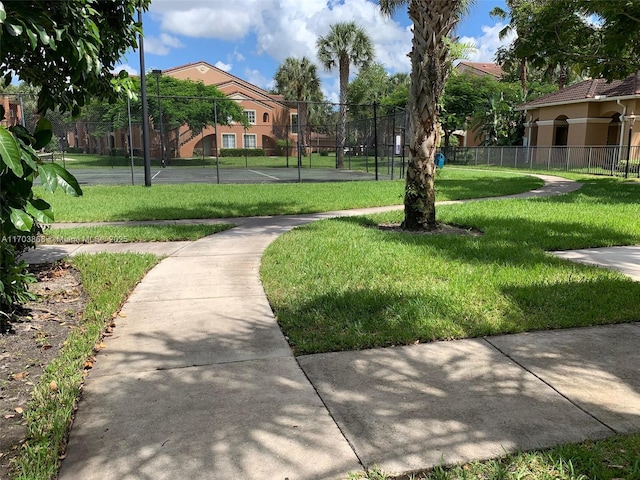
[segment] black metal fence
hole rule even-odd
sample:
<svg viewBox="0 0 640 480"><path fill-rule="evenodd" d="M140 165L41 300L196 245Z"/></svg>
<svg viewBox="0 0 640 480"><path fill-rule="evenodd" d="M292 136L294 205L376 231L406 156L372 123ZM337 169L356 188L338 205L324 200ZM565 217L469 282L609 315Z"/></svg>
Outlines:
<svg viewBox="0 0 640 480"><path fill-rule="evenodd" d="M443 151L449 164L458 165L512 168L526 170L563 171L570 172L613 176L640 177L640 146L552 146L533 146L529 147L511 146L509 147L453 147Z"/></svg>

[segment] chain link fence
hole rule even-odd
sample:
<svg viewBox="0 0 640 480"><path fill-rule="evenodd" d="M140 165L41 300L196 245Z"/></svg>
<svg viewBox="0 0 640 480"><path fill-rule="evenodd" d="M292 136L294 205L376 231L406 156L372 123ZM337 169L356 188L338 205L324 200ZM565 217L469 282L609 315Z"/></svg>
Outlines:
<svg viewBox="0 0 640 480"><path fill-rule="evenodd" d="M339 104L267 100L171 97L149 96L149 159L151 167L216 167L216 182L224 181L224 169L336 169L341 156L344 170L362 172L371 180L404 178L408 159L408 118L405 109L376 105L347 105L348 116L344 131L344 147L340 143L340 124L337 116ZM56 112L49 112L46 118L52 122L54 137L41 155L44 160L60 162L71 171L96 167L127 167L138 170L144 168L143 120L139 100L118 105L92 105L78 118ZM640 147L599 146L587 147L452 147L441 150L448 164L459 165L576 172L609 175L640 176ZM36 95L26 93L2 94L6 126L21 124L32 132L38 120ZM226 101L240 103L246 120L245 124L220 118Z"/></svg>

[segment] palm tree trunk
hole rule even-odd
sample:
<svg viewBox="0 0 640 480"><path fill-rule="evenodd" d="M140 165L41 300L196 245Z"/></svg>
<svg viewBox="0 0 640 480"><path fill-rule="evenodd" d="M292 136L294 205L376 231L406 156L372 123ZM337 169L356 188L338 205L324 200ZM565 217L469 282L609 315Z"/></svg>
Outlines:
<svg viewBox="0 0 640 480"><path fill-rule="evenodd" d="M344 168L344 150L346 138L347 95L349 71L349 58L345 56L344 58L340 58L339 63L340 102L339 111L338 145L336 167L340 169Z"/></svg>
<svg viewBox="0 0 640 480"><path fill-rule="evenodd" d="M408 230L432 230L437 228L435 205L435 154L440 139L438 103L443 90L448 72L448 48L444 39L456 22L454 13L459 6L458 2L449 0L429 0L429 2L411 1L409 8L409 15L413 22L414 28L413 46L410 55L412 64L411 79L411 94L409 99L410 147L411 158L408 165L405 190L405 215L402 227Z"/></svg>
<svg viewBox="0 0 640 480"><path fill-rule="evenodd" d="M569 73L569 67L567 63L566 62L560 64L560 69L558 79L558 86L559 90L560 90L564 89L568 81Z"/></svg>

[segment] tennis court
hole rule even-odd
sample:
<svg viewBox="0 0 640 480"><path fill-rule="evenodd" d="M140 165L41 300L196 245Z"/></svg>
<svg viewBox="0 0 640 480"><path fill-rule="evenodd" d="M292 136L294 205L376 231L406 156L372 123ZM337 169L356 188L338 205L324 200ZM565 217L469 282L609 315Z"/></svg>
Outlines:
<svg viewBox="0 0 640 480"><path fill-rule="evenodd" d="M218 168L214 166L184 167L168 166L163 168L157 167L151 167L151 184L186 183L238 184L249 183L280 183L313 182L366 181L376 180L375 171L366 172L362 171L329 169L287 168L270 168L266 167L242 169L238 168ZM129 168L125 167L107 167L73 168L67 164L67 168L76 178L81 185L114 184L145 185L144 169L140 167ZM378 170L378 180L390 180L391 176L387 168Z"/></svg>

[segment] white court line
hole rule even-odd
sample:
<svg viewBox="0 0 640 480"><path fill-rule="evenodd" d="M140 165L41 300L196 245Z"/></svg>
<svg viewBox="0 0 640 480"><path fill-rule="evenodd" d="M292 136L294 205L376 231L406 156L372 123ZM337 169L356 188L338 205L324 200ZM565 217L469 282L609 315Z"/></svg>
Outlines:
<svg viewBox="0 0 640 480"><path fill-rule="evenodd" d="M152 178L152 180L156 178L162 171L163 170L159 170Z"/></svg>
<svg viewBox="0 0 640 480"><path fill-rule="evenodd" d="M262 175L269 178L277 180L281 180L277 177L266 174L253 170L247 170L249 171L257 174Z"/></svg>

